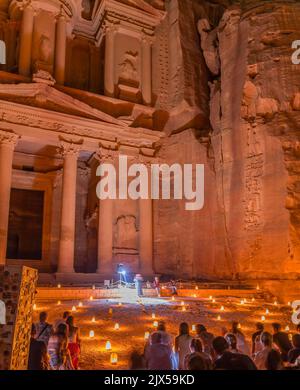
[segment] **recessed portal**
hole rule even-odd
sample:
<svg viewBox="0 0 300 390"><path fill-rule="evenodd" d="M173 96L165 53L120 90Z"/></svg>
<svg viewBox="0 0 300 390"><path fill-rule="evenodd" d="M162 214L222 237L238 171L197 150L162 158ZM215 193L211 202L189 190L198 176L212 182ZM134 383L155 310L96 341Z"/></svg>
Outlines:
<svg viewBox="0 0 300 390"><path fill-rule="evenodd" d="M41 260L42 258L43 221L44 201L44 192L42 191L19 189L11 189L10 207L7 250L7 259L36 260Z"/></svg>

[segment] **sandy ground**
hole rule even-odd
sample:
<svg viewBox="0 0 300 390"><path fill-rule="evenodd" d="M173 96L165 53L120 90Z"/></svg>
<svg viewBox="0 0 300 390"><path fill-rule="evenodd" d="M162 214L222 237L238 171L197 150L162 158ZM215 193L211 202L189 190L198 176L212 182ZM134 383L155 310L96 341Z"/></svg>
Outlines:
<svg viewBox="0 0 300 390"><path fill-rule="evenodd" d="M203 323L214 335L220 335L224 327L229 328L231 321L236 320L241 324L241 329L247 337L249 342L257 321L260 321L262 316L266 317L265 326L267 330L271 331L271 323L275 321L280 322L284 328L288 325L291 331L296 327L291 323L292 309L287 305L276 305L256 299L252 303L250 295L245 304L241 304L241 299L236 296L229 297L215 296L215 303L206 298L182 298L178 297L173 301L169 298L143 298L142 304L138 304L134 294L124 292L123 299L98 299L82 301L82 307L78 307L80 301L62 301L59 306L56 301L37 301L34 318L36 322L39 311L47 311L49 315L48 322L52 323L60 317L65 310L71 310L74 305L77 311L72 313L75 318L75 324L79 327L82 341L82 352L80 362L80 368L85 370L108 369L127 369L130 352L135 348L142 350L145 342L144 335L146 331L152 332L154 328L152 323L156 320L164 320L167 325L167 330L175 337L178 331L178 327L181 322L188 322L192 329L192 324ZM113 352L118 353L118 362L117 366L109 364L111 351L106 351L105 346L108 339L111 343ZM89 334L92 329L95 334L94 338L90 338ZM120 329L114 330L115 323L119 323ZM182 300L187 311L182 311ZM114 312L109 316L109 308ZM266 308L270 313L266 315ZM152 318L154 312L156 319ZM224 305L224 311L220 310ZM95 322L91 321L95 316ZM221 319L217 319L220 314Z"/></svg>

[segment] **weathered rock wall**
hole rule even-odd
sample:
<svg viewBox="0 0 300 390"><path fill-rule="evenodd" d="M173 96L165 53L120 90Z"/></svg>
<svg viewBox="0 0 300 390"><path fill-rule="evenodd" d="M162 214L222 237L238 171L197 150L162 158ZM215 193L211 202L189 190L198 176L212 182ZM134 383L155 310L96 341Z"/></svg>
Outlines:
<svg viewBox="0 0 300 390"><path fill-rule="evenodd" d="M163 269L169 271L171 266L179 276L184 270L185 276L256 278L294 278L300 276L299 237L300 212L299 193L299 132L300 116L299 111L300 65L292 65L292 42L300 37L300 28L298 22L300 15L300 4L292 1L253 1L241 6L237 4L226 9L221 20L214 25L209 14L203 14L198 25L201 39L199 44L210 74L205 78L202 73L198 88L202 87L203 80L211 86L210 119L211 131L198 131L196 137L185 132L168 139L166 160L202 162L206 164L206 196L204 209L199 212L179 211L182 205L168 205L158 204L158 215L162 215L157 226L158 233L156 241L158 259L168 258ZM208 138L207 146L196 140L200 135ZM163 231L168 232L169 241L163 244ZM183 11L181 18L188 17ZM186 34L182 29L181 36Z"/></svg>

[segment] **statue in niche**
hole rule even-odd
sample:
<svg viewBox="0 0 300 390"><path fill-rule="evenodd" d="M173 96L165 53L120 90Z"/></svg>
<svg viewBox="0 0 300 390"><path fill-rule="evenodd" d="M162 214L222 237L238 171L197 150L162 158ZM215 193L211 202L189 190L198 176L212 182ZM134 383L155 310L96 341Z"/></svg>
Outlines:
<svg viewBox="0 0 300 390"><path fill-rule="evenodd" d="M52 50L51 43L49 37L45 35L41 35L39 43L38 54L38 58L36 62L35 63L35 71L36 73L41 70L49 73L52 74L53 70L53 65L51 60L52 54Z"/></svg>
<svg viewBox="0 0 300 390"><path fill-rule="evenodd" d="M130 249L137 250L137 231L136 220L135 216L129 215L123 215L118 217L115 226L114 243L115 243L114 247L120 249Z"/></svg>
<svg viewBox="0 0 300 390"><path fill-rule="evenodd" d="M138 82L138 73L137 69L138 65L138 53L129 51L125 53L124 60L120 65L121 71L120 75L120 79L128 82L132 82L134 83Z"/></svg>

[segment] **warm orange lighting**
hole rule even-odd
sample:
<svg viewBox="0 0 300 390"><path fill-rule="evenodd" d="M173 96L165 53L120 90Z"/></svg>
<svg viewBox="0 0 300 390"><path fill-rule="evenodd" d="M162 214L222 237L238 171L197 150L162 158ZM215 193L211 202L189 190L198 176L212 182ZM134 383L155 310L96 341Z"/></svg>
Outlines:
<svg viewBox="0 0 300 390"><path fill-rule="evenodd" d="M216 303L216 300L214 299L213 298L212 303Z"/></svg>
<svg viewBox="0 0 300 390"><path fill-rule="evenodd" d="M97 322L96 321L94 316L91 321L93 323Z"/></svg>
<svg viewBox="0 0 300 390"><path fill-rule="evenodd" d="M57 288L61 288L61 284L59 284L58 283Z"/></svg>
<svg viewBox="0 0 300 390"><path fill-rule="evenodd" d="M172 301L175 301L175 297L173 295L172 297Z"/></svg>
<svg viewBox="0 0 300 390"><path fill-rule="evenodd" d="M225 310L224 306L221 306L220 310L223 311Z"/></svg>
<svg viewBox="0 0 300 390"><path fill-rule="evenodd" d="M220 321L221 320L221 316L219 315L218 314L217 320Z"/></svg>
<svg viewBox="0 0 300 390"><path fill-rule="evenodd" d="M263 322L266 320L265 316L262 316L261 319L262 323Z"/></svg>
<svg viewBox="0 0 300 390"><path fill-rule="evenodd" d="M118 356L117 353L111 353L110 357L110 361L112 365L117 365L118 360Z"/></svg>
<svg viewBox="0 0 300 390"><path fill-rule="evenodd" d="M155 313L152 313L152 319L155 319L156 317Z"/></svg>
<svg viewBox="0 0 300 390"><path fill-rule="evenodd" d="M108 313L110 315L114 314L113 313L113 309L111 308L109 308Z"/></svg>
<svg viewBox="0 0 300 390"><path fill-rule="evenodd" d="M150 334L147 330L144 335L144 339L147 340L149 339L150 335Z"/></svg>
<svg viewBox="0 0 300 390"><path fill-rule="evenodd" d="M158 326L158 321L154 321L153 323L153 327L157 328Z"/></svg>
<svg viewBox="0 0 300 390"><path fill-rule="evenodd" d="M122 306L122 303L120 302L119 301L118 306Z"/></svg>
<svg viewBox="0 0 300 390"><path fill-rule="evenodd" d="M93 301L94 297L93 299L93 296L90 296L89 300L92 301Z"/></svg>
<svg viewBox="0 0 300 390"><path fill-rule="evenodd" d="M181 301L181 306L184 306L184 301Z"/></svg>
<svg viewBox="0 0 300 390"><path fill-rule="evenodd" d="M196 332L196 326L194 323L192 326L192 331L195 332Z"/></svg>
<svg viewBox="0 0 300 390"><path fill-rule="evenodd" d="M61 305L61 301L59 300L57 303L57 305Z"/></svg>
<svg viewBox="0 0 300 390"><path fill-rule="evenodd" d="M184 305L182 308L183 313L184 312L186 311L186 307Z"/></svg>
<svg viewBox="0 0 300 390"><path fill-rule="evenodd" d="M115 323L114 328L114 330L119 330L120 328L120 327L119 323Z"/></svg>
<svg viewBox="0 0 300 390"><path fill-rule="evenodd" d="M77 311L76 310L76 307L74 305L71 310L73 312Z"/></svg>
<svg viewBox="0 0 300 390"><path fill-rule="evenodd" d="M37 310L37 305L35 303L33 306L33 310Z"/></svg>
<svg viewBox="0 0 300 390"><path fill-rule="evenodd" d="M92 329L89 333L89 337L92 338L96 335L95 334L93 330Z"/></svg>
<svg viewBox="0 0 300 390"><path fill-rule="evenodd" d="M256 287L256 290L260 290L260 286L258 284Z"/></svg>
<svg viewBox="0 0 300 390"><path fill-rule="evenodd" d="M108 351L112 349L111 346L111 342L109 341L107 341L105 347L106 350Z"/></svg>
<svg viewBox="0 0 300 390"><path fill-rule="evenodd" d="M93 284L92 289L95 290L95 285L94 286Z"/></svg>
<svg viewBox="0 0 300 390"><path fill-rule="evenodd" d="M240 323L239 322L237 326L239 330L240 329L242 328L242 327Z"/></svg>
<svg viewBox="0 0 300 390"><path fill-rule="evenodd" d="M252 302L256 301L255 300L254 296L252 299Z"/></svg>
<svg viewBox="0 0 300 390"><path fill-rule="evenodd" d="M285 331L288 332L290 331L290 327L288 325L285 327Z"/></svg>
<svg viewBox="0 0 300 390"><path fill-rule="evenodd" d="M209 299L210 300L214 299L213 298L210 294Z"/></svg>
<svg viewBox="0 0 300 390"><path fill-rule="evenodd" d="M81 307L83 306L83 303L81 302L79 302L78 306Z"/></svg>
<svg viewBox="0 0 300 390"><path fill-rule="evenodd" d="M198 286L196 286L195 289L198 290Z"/></svg>
<svg viewBox="0 0 300 390"><path fill-rule="evenodd" d="M268 309L267 308L265 314L268 315L270 313Z"/></svg>
<svg viewBox="0 0 300 390"><path fill-rule="evenodd" d="M196 298L198 296L195 294L193 294L193 297Z"/></svg>
<svg viewBox="0 0 300 390"><path fill-rule="evenodd" d="M289 306L291 306L291 302L289 300L288 305Z"/></svg>
<svg viewBox="0 0 300 390"><path fill-rule="evenodd" d="M278 304L276 300L274 302L275 307L276 306L278 305Z"/></svg>
<svg viewBox="0 0 300 390"><path fill-rule="evenodd" d="M241 305L244 305L244 301L243 298L240 302Z"/></svg>

